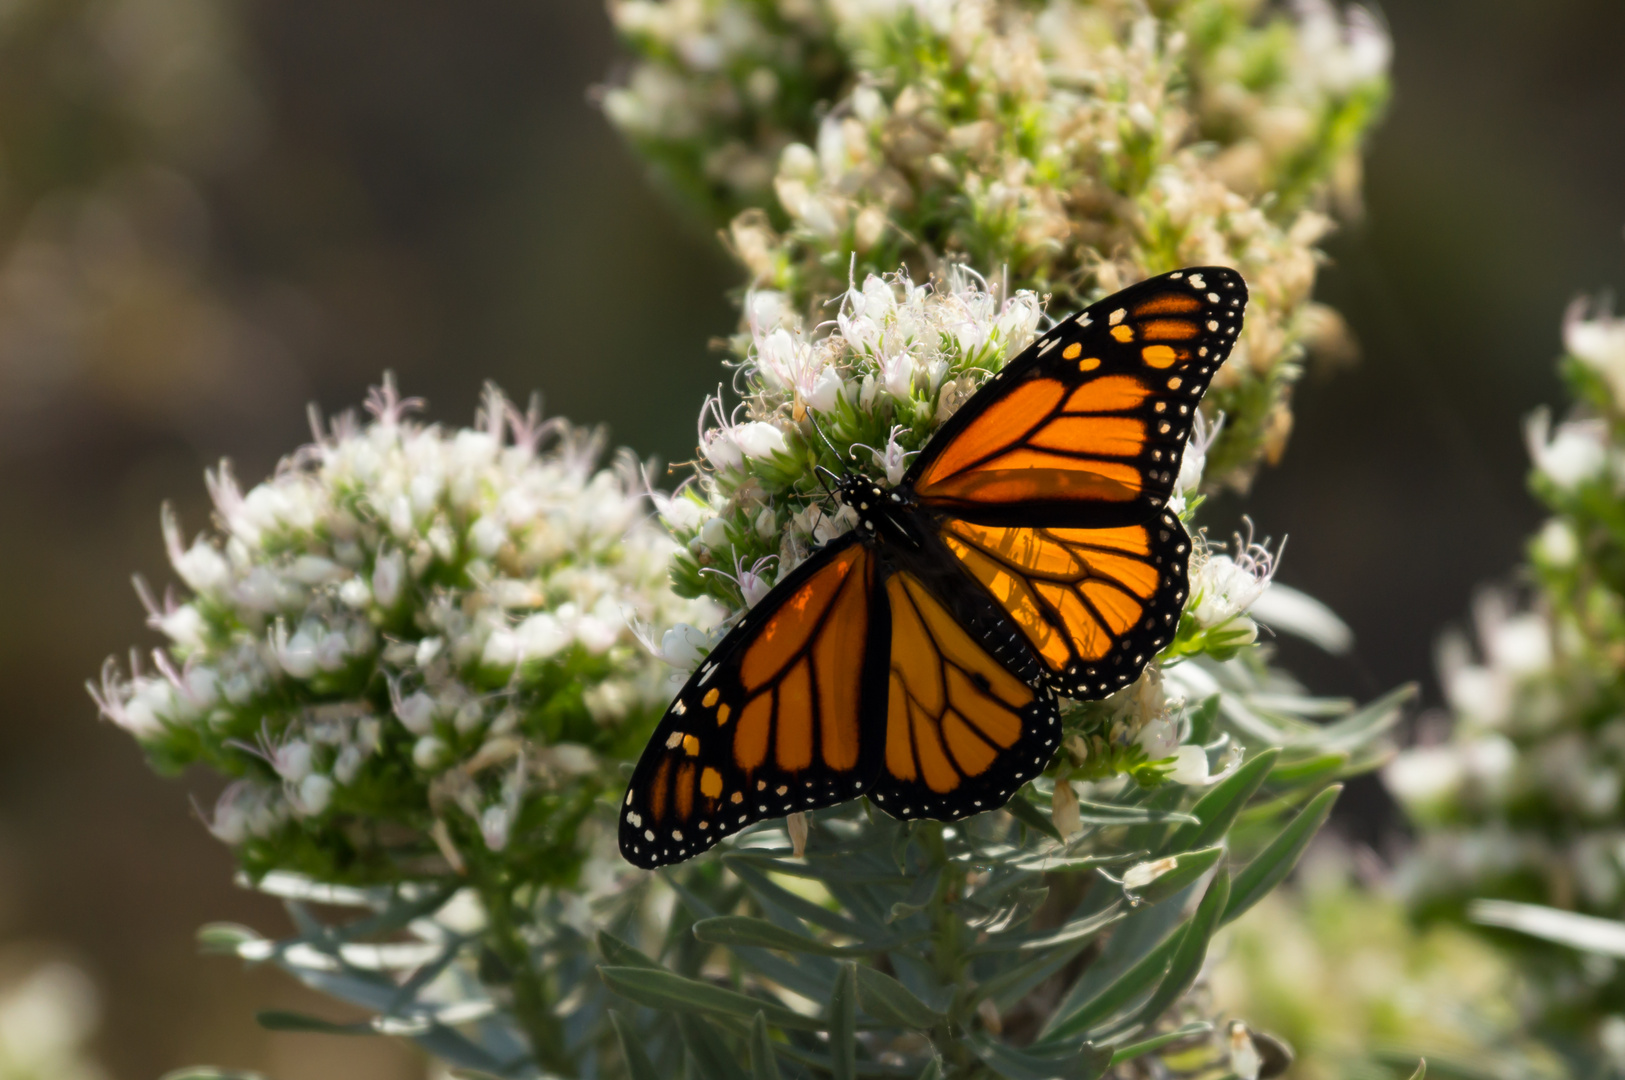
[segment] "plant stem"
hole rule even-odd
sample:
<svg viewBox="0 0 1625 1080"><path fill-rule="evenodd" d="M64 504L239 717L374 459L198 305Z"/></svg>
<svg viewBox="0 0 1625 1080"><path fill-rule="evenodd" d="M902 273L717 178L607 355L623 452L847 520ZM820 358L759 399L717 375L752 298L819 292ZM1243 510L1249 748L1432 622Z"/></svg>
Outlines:
<svg viewBox="0 0 1625 1080"><path fill-rule="evenodd" d="M547 985L536 966L522 928L524 907L516 902L514 888L504 880L481 882L477 887L487 914L486 943L509 972L513 1014L529 1045L536 1065L561 1077L575 1075L575 1068L566 1051L562 1027L552 1012Z"/></svg>

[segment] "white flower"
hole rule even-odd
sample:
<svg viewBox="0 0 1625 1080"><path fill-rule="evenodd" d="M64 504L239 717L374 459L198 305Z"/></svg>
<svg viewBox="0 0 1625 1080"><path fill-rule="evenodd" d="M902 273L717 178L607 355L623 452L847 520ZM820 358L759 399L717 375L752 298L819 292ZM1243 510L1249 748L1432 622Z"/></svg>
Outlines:
<svg viewBox="0 0 1625 1080"><path fill-rule="evenodd" d="M318 773L312 773L299 782L297 806L300 813L305 816L319 816L325 811L330 801L334 788L334 781L331 777Z"/></svg>
<svg viewBox="0 0 1625 1080"><path fill-rule="evenodd" d="M448 750L447 744L441 739L433 735L425 735L414 743L412 754L413 763L419 768L426 771L432 771L442 763Z"/></svg>
<svg viewBox="0 0 1625 1080"><path fill-rule="evenodd" d="M397 699L394 703L394 713L406 729L416 735L425 735L431 729L436 708L434 699L423 690L419 690L404 699Z"/></svg>
<svg viewBox="0 0 1625 1080"><path fill-rule="evenodd" d="M1145 751L1147 758L1153 761L1162 760L1174 755L1181 745L1179 726L1168 717L1157 717L1145 725L1141 730L1137 740L1139 746Z"/></svg>
<svg viewBox="0 0 1625 1080"><path fill-rule="evenodd" d="M1175 491L1180 496L1189 496L1200 487L1206 463L1206 455L1222 430L1225 418L1221 412L1211 423L1202 412L1196 413L1181 461L1181 467L1175 485ZM1184 509L1182 504L1176 511Z"/></svg>
<svg viewBox="0 0 1625 1080"><path fill-rule="evenodd" d="M1382 778L1389 791L1412 813L1429 813L1453 800L1461 789L1466 773L1462 759L1452 745L1415 747L1400 754L1383 769Z"/></svg>
<svg viewBox="0 0 1625 1080"><path fill-rule="evenodd" d="M1278 564L1280 552L1270 552L1265 544L1252 542L1250 534L1245 540L1239 534L1234 541L1235 554L1210 554L1196 566L1192 578L1192 601L1189 611L1199 624L1206 628L1220 627L1246 612L1268 587Z"/></svg>
<svg viewBox="0 0 1625 1080"><path fill-rule="evenodd" d="M1579 540L1573 528L1565 519L1553 517L1547 521L1534 540L1534 548L1539 557L1554 568L1567 569L1574 566L1580 554Z"/></svg>
<svg viewBox="0 0 1625 1080"><path fill-rule="evenodd" d="M1200 785L1208 782L1210 774L1210 768L1206 751L1201 746L1185 745L1179 747L1174 755L1174 764L1167 777L1173 782L1185 785Z"/></svg>
<svg viewBox="0 0 1625 1080"><path fill-rule="evenodd" d="M1237 1021L1231 1021L1228 1034L1228 1058L1231 1072L1240 1080L1257 1080L1262 1066L1262 1059L1244 1023Z"/></svg>
<svg viewBox="0 0 1625 1080"><path fill-rule="evenodd" d="M734 433L734 438L740 451L747 457L755 461L771 460L774 456L787 453L788 445L782 431L775 425L759 421L752 421L738 426Z"/></svg>
<svg viewBox="0 0 1625 1080"><path fill-rule="evenodd" d="M712 644L710 635L689 624L679 623L668 629L662 637L656 654L679 671L691 671L698 667Z"/></svg>
<svg viewBox="0 0 1625 1080"><path fill-rule="evenodd" d="M1553 434L1549 410L1541 408L1531 415L1525 425L1526 442L1535 467L1561 491L1570 492L1581 485L1602 475L1608 466L1607 430L1604 422L1591 420L1569 421L1560 424Z"/></svg>
<svg viewBox="0 0 1625 1080"><path fill-rule="evenodd" d="M1570 354L1600 374L1619 405L1625 408L1625 319L1617 319L1599 302L1594 319L1586 319L1587 302L1578 298L1570 305L1565 318L1563 332L1565 347Z"/></svg>

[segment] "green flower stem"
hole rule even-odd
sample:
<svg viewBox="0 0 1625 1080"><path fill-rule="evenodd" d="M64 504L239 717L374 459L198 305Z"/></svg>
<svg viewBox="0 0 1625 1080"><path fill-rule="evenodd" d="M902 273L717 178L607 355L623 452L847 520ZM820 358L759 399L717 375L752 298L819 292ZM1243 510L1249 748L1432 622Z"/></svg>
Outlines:
<svg viewBox="0 0 1625 1080"><path fill-rule="evenodd" d="M518 891L499 867L492 867L490 873L478 876L475 886L487 915L486 944L506 969L510 980L512 1012L531 1049L536 1064L547 1072L562 1076L576 1076L575 1066L566 1051L563 1028L553 1013L550 994L545 980L536 965L522 927L528 920L528 905L518 902Z"/></svg>

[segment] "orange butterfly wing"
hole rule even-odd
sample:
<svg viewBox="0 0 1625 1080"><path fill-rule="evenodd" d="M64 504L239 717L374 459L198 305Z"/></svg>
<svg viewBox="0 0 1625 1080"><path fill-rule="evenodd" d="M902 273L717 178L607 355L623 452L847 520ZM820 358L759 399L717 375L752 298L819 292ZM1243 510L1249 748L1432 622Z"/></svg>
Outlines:
<svg viewBox="0 0 1625 1080"><path fill-rule="evenodd" d="M1011 363L960 410L929 443L905 478L921 506L983 523L1025 526L1049 525L1094 528L1137 524L1154 518L1171 495L1198 402L1238 335L1248 293L1239 274L1226 268L1206 267L1176 272L1138 284L1057 325Z"/></svg>
<svg viewBox="0 0 1625 1080"><path fill-rule="evenodd" d="M619 843L623 855L638 867L650 868L687 859L756 820L847 801L869 788L880 766L884 738L878 725L862 720L883 715L888 611L883 596L876 598L878 571L876 556L851 534L826 546L784 580L726 636L681 691L657 727L635 769L620 814Z"/></svg>
<svg viewBox="0 0 1625 1080"><path fill-rule="evenodd" d="M888 576L885 585L891 618L885 723L885 757L880 776L869 793L876 804L894 817L950 820L1002 806L1020 786L1045 768L1060 738L1057 701L1049 687L1029 685L1035 674L1019 643L1002 633L962 590L955 603L907 568Z"/></svg>
<svg viewBox="0 0 1625 1080"><path fill-rule="evenodd" d="M951 518L941 521L941 536L951 553L1000 605L1044 666L1046 680L1063 693L1082 698L1101 698L1136 678L1146 662L1171 639L1187 596L1188 536L1176 517L1165 511L1148 523L1099 529L1065 528L1028 529L982 525Z"/></svg>

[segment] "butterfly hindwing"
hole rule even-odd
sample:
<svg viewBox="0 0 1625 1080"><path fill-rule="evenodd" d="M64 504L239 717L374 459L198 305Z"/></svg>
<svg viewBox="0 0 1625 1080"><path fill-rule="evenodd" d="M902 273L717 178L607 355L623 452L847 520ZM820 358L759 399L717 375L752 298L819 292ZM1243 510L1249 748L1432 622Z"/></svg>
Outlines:
<svg viewBox="0 0 1625 1080"><path fill-rule="evenodd" d="M888 652L884 763L869 795L879 807L894 817L951 820L1002 806L1021 785L1047 767L1061 734L1056 699L1016 632L976 591L957 588L954 574L917 563L889 574L884 585L890 609L891 634Z"/></svg>
<svg viewBox="0 0 1625 1080"><path fill-rule="evenodd" d="M1189 538L1179 520L1165 510L1146 523L1104 528L1024 528L984 525L953 518L939 519L940 535L949 552L1003 609L1043 665L1045 681L1067 696L1101 698L1131 682L1174 634L1188 593Z"/></svg>
<svg viewBox="0 0 1625 1080"><path fill-rule="evenodd" d="M689 858L756 820L846 802L870 787L885 747L882 729L865 719L883 714L888 613L884 598L876 596L878 569L875 554L851 533L827 546L790 574L724 638L674 700L639 760L620 811L619 844L624 857L648 869Z"/></svg>
<svg viewBox="0 0 1625 1080"><path fill-rule="evenodd" d="M986 524L1101 528L1153 520L1171 495L1200 398L1238 336L1248 293L1240 275L1228 268L1206 267L1178 271L1137 284L1058 324L1008 365L954 415L933 438L904 477L921 506Z"/></svg>

